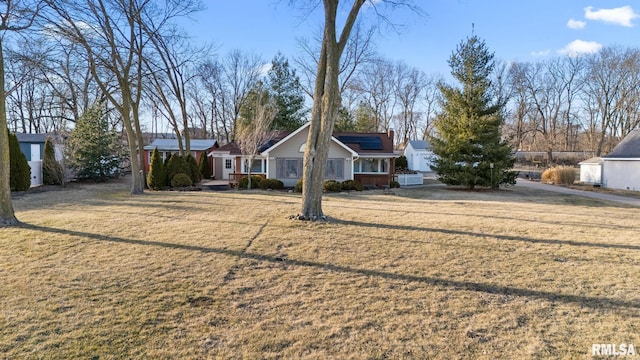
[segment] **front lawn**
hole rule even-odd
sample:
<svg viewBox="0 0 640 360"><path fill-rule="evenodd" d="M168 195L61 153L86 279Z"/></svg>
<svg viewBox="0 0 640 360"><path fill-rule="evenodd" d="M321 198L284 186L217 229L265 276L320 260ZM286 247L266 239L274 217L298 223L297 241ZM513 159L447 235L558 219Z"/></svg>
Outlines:
<svg viewBox="0 0 640 360"><path fill-rule="evenodd" d="M14 203L22 228L0 228L0 348L2 358L72 358L95 359L126 358L181 359L226 358L392 358L505 358L590 358L593 343L640 345L640 209L578 197L518 188L493 192L455 191L433 187L333 194L325 196L324 209L332 221L315 224L287 219L300 210L300 195L263 191L197 192L149 192L142 196L129 196L127 184L78 185L65 190L19 196Z"/></svg>

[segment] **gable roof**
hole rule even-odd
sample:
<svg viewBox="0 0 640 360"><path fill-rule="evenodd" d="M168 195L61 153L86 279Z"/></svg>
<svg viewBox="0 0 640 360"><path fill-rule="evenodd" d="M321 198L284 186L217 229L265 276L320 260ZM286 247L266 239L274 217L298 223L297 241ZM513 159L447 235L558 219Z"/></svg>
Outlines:
<svg viewBox="0 0 640 360"><path fill-rule="evenodd" d="M283 137L261 152L261 155L266 156L273 150L279 146L285 143L299 133L310 126L310 121L299 127L299 128ZM359 155L350 147L341 142L332 135L331 140L344 149L349 152L354 156Z"/></svg>
<svg viewBox="0 0 640 360"><path fill-rule="evenodd" d="M155 139L151 144L144 147L144 150L152 150L157 147L159 151L179 151L177 139ZM190 139L190 147L192 151L204 151L209 149L213 147L217 144L217 140L213 139ZM182 140L183 146L186 143Z"/></svg>
<svg viewBox="0 0 640 360"><path fill-rule="evenodd" d="M431 144L425 140L411 140L410 142L409 140L409 145L415 150L431 150Z"/></svg>
<svg viewBox="0 0 640 360"><path fill-rule="evenodd" d="M607 155L602 158L606 159L631 158L640 158L640 129L634 129Z"/></svg>
<svg viewBox="0 0 640 360"><path fill-rule="evenodd" d="M26 134L20 133L16 135L19 143L45 143L47 136L46 134Z"/></svg>

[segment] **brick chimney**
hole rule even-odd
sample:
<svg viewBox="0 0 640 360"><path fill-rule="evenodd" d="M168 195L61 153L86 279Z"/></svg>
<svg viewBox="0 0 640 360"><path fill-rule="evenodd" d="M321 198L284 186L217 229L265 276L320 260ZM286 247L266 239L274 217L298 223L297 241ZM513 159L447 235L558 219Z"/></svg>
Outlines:
<svg viewBox="0 0 640 360"><path fill-rule="evenodd" d="M388 137L392 140L392 144L394 140L394 130L393 128L389 128L388 131Z"/></svg>

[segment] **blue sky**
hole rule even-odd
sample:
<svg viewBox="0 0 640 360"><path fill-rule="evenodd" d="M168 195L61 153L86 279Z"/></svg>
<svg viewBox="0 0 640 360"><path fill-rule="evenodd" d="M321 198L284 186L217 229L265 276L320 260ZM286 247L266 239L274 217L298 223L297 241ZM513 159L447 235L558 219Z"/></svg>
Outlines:
<svg viewBox="0 0 640 360"><path fill-rule="evenodd" d="M635 47L640 46L640 0L619 1L615 0L586 1L572 0L537 0L533 1L513 0L416 0L415 4L421 7L427 16L418 16L408 11L398 11L387 13L393 22L406 25L400 34L383 28L376 40L377 51L388 59L401 60L430 74L449 74L447 60L457 45L472 33L472 23L476 34L485 40L490 50L494 52L497 59L508 61L536 61L564 54L595 51L600 47L617 45ZM289 59L299 53L296 37L312 37L314 30L320 28L322 14L321 9L304 18L302 10L290 8L288 0L207 0L207 9L195 16L195 22L184 25L197 41L217 44L219 55L233 49L256 52L269 62L279 50ZM373 21L375 17L371 9L365 9L361 14L364 21Z"/></svg>

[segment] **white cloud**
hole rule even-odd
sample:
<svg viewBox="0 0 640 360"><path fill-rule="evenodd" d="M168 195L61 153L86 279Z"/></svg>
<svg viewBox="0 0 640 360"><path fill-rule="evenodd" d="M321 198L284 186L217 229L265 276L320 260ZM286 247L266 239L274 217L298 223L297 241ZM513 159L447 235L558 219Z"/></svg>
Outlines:
<svg viewBox="0 0 640 360"><path fill-rule="evenodd" d="M531 52L531 55L535 57L542 57L547 56L550 54L551 50L547 49L539 51L535 51Z"/></svg>
<svg viewBox="0 0 640 360"><path fill-rule="evenodd" d="M585 18L589 20L601 21L607 23L628 27L632 27L635 25L631 22L640 16L640 15L635 12L632 7L627 5L627 6L609 9L598 9L596 10L591 6L585 8Z"/></svg>
<svg viewBox="0 0 640 360"><path fill-rule="evenodd" d="M575 40L570 43L566 45L563 49L558 50L558 53L563 54L570 56L578 56L583 54L596 53L602 49L603 45L599 43L591 41Z"/></svg>
<svg viewBox="0 0 640 360"><path fill-rule="evenodd" d="M570 19L567 23L567 27L571 29L582 29L586 26L586 22L572 19Z"/></svg>

